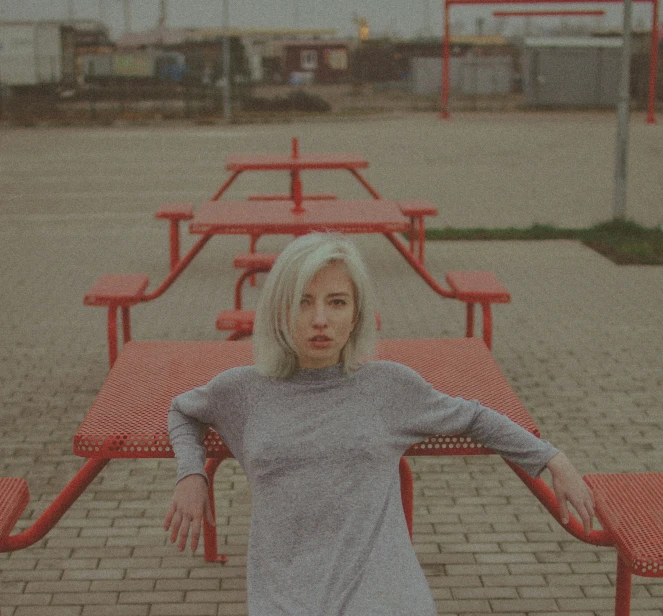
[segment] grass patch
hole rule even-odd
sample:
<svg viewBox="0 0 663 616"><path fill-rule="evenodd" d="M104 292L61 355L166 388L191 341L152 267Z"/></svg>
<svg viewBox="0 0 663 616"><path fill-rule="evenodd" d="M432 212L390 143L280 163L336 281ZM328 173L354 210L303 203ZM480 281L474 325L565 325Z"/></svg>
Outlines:
<svg viewBox="0 0 663 616"><path fill-rule="evenodd" d="M663 228L645 228L633 222L614 220L585 229L569 229L537 224L525 229L512 228L496 229L474 228L465 229L445 228L432 228L426 230L426 238L430 240L545 240L566 239L577 240L619 265L631 264L646 265L663 265Z"/></svg>

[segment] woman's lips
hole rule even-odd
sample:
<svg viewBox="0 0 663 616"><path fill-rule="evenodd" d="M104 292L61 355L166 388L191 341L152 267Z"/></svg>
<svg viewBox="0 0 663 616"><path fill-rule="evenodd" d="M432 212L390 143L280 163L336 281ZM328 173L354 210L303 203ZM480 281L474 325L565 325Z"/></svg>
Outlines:
<svg viewBox="0 0 663 616"><path fill-rule="evenodd" d="M332 339L326 336L316 336L309 339L310 344L316 348L326 348L332 344Z"/></svg>

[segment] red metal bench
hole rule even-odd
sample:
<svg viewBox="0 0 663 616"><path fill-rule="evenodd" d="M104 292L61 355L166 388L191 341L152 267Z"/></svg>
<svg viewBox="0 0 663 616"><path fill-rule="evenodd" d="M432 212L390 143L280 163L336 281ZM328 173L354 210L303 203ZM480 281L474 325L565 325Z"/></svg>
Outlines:
<svg viewBox="0 0 663 616"><path fill-rule="evenodd" d="M29 502L29 493L27 483L22 478L0 478L0 540L9 535Z"/></svg>
<svg viewBox="0 0 663 616"><path fill-rule="evenodd" d="M482 306L483 320L483 338L488 348L492 348L492 311L491 307L493 303L510 303L510 294L493 273L485 271L453 271L446 274L446 280L454 293L455 298L466 303L466 337L472 337L474 333L474 307L477 303Z"/></svg>
<svg viewBox="0 0 663 616"><path fill-rule="evenodd" d="M184 220L189 220L193 218L193 203L165 203L159 208L155 214L155 218L169 220L170 270L173 271L179 262L180 258L180 246L179 223Z"/></svg>
<svg viewBox="0 0 663 616"><path fill-rule="evenodd" d="M405 201L398 201L398 205L402 213L410 218L409 245L413 256L418 244L418 259L420 263L424 263L425 230L424 217L437 215L438 211L430 202L423 200L407 200Z"/></svg>
<svg viewBox="0 0 663 616"><path fill-rule="evenodd" d="M149 283L148 277L143 274L105 274L97 281L84 297L84 306L104 306L108 308L107 327L110 366L116 361L118 351L117 330L117 308L121 308L122 314L123 336L123 343L128 342L131 338L130 307L143 301L145 291Z"/></svg>
<svg viewBox="0 0 663 616"><path fill-rule="evenodd" d="M604 529L613 538L618 555L615 600L615 616L629 616L631 595L631 576L656 577L663 577L663 473L643 473L639 474L588 474L583 478L593 491L596 502L596 515Z"/></svg>

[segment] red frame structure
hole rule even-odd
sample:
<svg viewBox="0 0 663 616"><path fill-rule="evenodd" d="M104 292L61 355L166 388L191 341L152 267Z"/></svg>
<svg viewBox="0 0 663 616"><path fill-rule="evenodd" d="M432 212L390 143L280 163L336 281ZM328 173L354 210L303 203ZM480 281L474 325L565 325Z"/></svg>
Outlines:
<svg viewBox="0 0 663 616"><path fill-rule="evenodd" d="M442 0L443 18L442 74L441 109L441 117L447 120L450 116L448 105L449 93L450 89L449 72L450 44L450 26L449 13L452 5L514 4L573 4L606 3L623 3L623 0ZM655 110L656 72L657 68L658 48L658 0L632 0L636 2L648 2L652 4L652 23L650 53L650 61L647 124L656 124Z"/></svg>
<svg viewBox="0 0 663 616"><path fill-rule="evenodd" d="M605 10L562 10L560 11L493 11L493 17L567 17L571 16L582 17L588 17L592 16L596 17L605 16Z"/></svg>

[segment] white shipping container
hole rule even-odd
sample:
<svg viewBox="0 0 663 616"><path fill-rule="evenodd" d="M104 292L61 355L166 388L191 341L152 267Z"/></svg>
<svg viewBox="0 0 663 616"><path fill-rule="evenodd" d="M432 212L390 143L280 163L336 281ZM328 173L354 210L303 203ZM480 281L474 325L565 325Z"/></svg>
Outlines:
<svg viewBox="0 0 663 616"><path fill-rule="evenodd" d="M18 85L35 85L45 83L59 83L62 78L62 51L61 28L60 24L54 23L0 23L0 83L11 86Z"/></svg>

